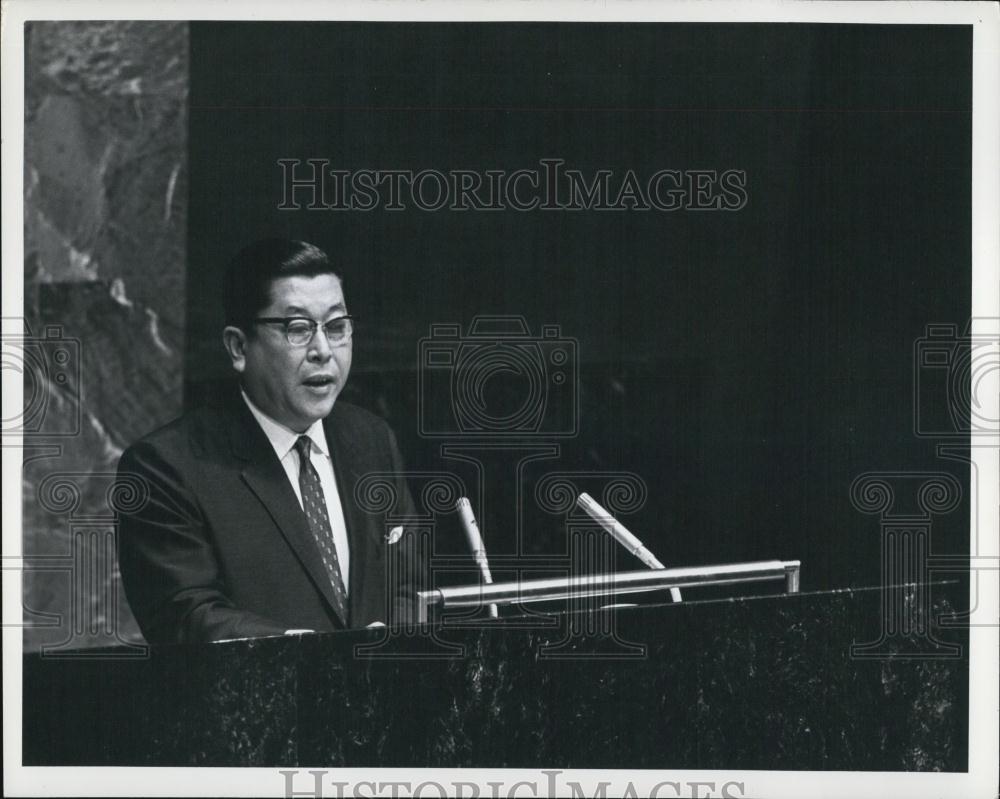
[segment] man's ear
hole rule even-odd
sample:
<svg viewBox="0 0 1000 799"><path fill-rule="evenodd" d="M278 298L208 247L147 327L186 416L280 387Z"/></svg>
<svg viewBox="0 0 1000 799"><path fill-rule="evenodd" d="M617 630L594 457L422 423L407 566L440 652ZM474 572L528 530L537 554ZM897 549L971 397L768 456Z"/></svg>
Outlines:
<svg viewBox="0 0 1000 799"><path fill-rule="evenodd" d="M247 338L245 333L239 327L231 326L225 326L223 333L223 340L225 348L231 359L232 365L236 372L241 373L244 371L246 363L246 350Z"/></svg>

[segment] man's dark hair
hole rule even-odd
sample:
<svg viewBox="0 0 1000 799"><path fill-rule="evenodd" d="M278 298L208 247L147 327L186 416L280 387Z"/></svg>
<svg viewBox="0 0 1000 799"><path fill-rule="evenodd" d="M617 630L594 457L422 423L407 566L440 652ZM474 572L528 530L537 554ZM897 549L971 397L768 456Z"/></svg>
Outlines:
<svg viewBox="0 0 1000 799"><path fill-rule="evenodd" d="M268 238L253 243L239 251L229 263L223 284L225 323L229 325L242 326L259 314L271 301L270 291L273 281L280 278L294 276L310 277L325 274L339 275L330 263L327 254L316 246L303 241L277 238Z"/></svg>

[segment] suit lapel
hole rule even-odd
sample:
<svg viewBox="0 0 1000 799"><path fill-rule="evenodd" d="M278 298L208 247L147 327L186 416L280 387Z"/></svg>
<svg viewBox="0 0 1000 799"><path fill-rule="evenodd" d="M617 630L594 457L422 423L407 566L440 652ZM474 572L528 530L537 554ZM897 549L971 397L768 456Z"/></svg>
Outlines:
<svg viewBox="0 0 1000 799"><path fill-rule="evenodd" d="M233 453L246 463L241 473L243 480L264 506L293 551L311 580L333 609L333 589L323 567L321 555L307 522L285 472L264 432L253 418L244 402L240 398L230 436Z"/></svg>

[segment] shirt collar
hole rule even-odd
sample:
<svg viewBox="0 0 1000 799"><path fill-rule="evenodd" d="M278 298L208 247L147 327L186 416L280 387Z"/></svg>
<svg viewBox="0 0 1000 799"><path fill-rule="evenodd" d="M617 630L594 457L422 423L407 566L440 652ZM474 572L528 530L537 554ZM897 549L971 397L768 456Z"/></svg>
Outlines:
<svg viewBox="0 0 1000 799"><path fill-rule="evenodd" d="M301 434L310 437L312 445L324 455L329 456L322 420L317 420L302 434L296 432L278 422L259 409L250 399L242 388L241 396L268 439L279 459L283 460L287 454L291 451Z"/></svg>

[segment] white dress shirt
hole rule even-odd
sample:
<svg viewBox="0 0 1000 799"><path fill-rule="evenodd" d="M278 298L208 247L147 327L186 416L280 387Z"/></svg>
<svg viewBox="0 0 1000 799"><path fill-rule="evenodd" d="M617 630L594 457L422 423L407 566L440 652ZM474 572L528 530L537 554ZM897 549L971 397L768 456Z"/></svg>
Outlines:
<svg viewBox="0 0 1000 799"><path fill-rule="evenodd" d="M318 420L302 434L293 431L269 417L254 405L246 393L241 391L243 399L266 435L284 469L301 507L302 499L299 481L300 459L294 445L301 435L307 435L312 443L310 449L310 461L318 473L326 503L335 546L345 590L349 592L349 576L350 554L345 520L328 445L325 436L322 420Z"/></svg>

